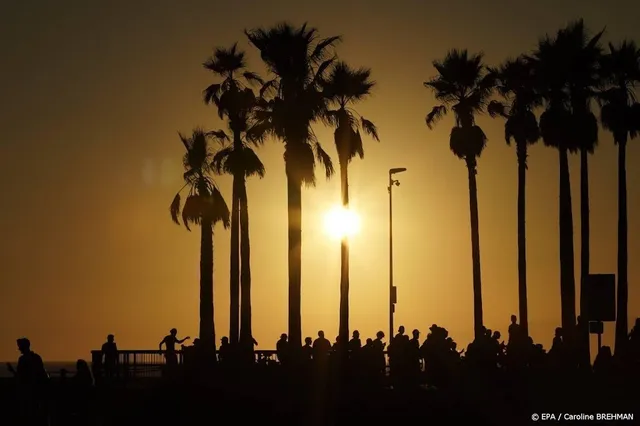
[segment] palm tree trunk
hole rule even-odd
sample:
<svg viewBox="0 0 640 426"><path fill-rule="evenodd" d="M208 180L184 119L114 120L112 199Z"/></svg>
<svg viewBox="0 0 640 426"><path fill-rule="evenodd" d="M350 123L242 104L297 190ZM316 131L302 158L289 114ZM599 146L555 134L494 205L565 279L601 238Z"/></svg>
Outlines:
<svg viewBox="0 0 640 426"><path fill-rule="evenodd" d="M232 199L231 220L230 265L230 303L229 340L230 344L234 345L238 343L239 333L240 299L240 279L239 220L240 206L238 189L239 181L238 176L234 176L233 181Z"/></svg>
<svg viewBox="0 0 640 426"><path fill-rule="evenodd" d="M560 268L561 308L562 327L568 340L576 324L574 259L573 228L570 174L568 160L568 153L566 149L559 149L559 179L560 189L559 202Z"/></svg>
<svg viewBox="0 0 640 426"><path fill-rule="evenodd" d="M517 201L518 257L518 286L519 308L520 326L525 336L528 336L528 314L527 291L527 272L526 249L526 172L527 148L526 141L520 143L516 143L518 166L518 197Z"/></svg>
<svg viewBox="0 0 640 426"><path fill-rule="evenodd" d="M475 337L480 338L483 334L483 313L480 256L479 233L478 207L476 173L476 161L474 157L466 160L468 171L470 206L470 216L471 232L472 254L473 276L474 325Z"/></svg>
<svg viewBox="0 0 640 426"><path fill-rule="evenodd" d="M617 261L618 279L617 302L617 315L615 339L615 352L624 351L628 337L628 314L627 310L628 300L628 293L627 270L628 265L627 204L626 163L626 142L618 142L618 254Z"/></svg>
<svg viewBox="0 0 640 426"><path fill-rule="evenodd" d="M201 227L201 248L200 271L200 312L199 337L203 348L206 352L215 353L215 337L214 314L214 296L213 287L214 283L213 276L213 222L209 219L205 218L202 222Z"/></svg>
<svg viewBox="0 0 640 426"><path fill-rule="evenodd" d="M580 203L581 225L581 264L580 287L580 314L583 321L588 321L588 301L587 278L590 271L590 239L589 182L588 159L588 150L580 150ZM580 351L579 356L583 365L588 365L590 361L590 353L588 327L580 328L580 337L581 344L579 345Z"/></svg>
<svg viewBox="0 0 640 426"><path fill-rule="evenodd" d="M287 172L288 215L288 262L289 284L289 310L288 314L289 344L292 349L298 349L302 347L301 300L301 233L302 215L301 211L302 207L302 185L300 180L295 177L295 173Z"/></svg>
<svg viewBox="0 0 640 426"><path fill-rule="evenodd" d="M340 288L339 335L340 335L342 347L346 349L348 347L347 343L349 338L349 288L350 284L349 279L349 244L347 235L342 237L341 244L341 265ZM348 176L348 162L340 161L340 173L342 204L345 209L348 209L349 205Z"/></svg>
<svg viewBox="0 0 640 426"><path fill-rule="evenodd" d="M241 341L246 343L253 350L253 346L251 292L251 276L250 253L249 221L248 206L248 201L246 189L246 181L243 179L239 188L240 192L239 196L240 202L240 241L241 263L241 276L240 280L241 284Z"/></svg>

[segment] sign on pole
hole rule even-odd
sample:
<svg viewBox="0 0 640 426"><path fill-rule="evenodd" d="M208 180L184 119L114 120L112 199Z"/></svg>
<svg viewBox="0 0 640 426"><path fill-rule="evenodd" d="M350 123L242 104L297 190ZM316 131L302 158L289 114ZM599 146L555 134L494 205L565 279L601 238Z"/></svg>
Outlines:
<svg viewBox="0 0 640 426"><path fill-rule="evenodd" d="M615 283L616 279L615 274L589 274L586 279L587 295L587 315L588 321L602 321L607 322L616 320L616 312Z"/></svg>

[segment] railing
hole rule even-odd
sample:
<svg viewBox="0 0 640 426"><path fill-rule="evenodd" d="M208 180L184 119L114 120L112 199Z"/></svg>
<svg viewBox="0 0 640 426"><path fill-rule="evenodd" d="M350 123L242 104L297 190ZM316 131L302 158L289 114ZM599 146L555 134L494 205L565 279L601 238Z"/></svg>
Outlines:
<svg viewBox="0 0 640 426"><path fill-rule="evenodd" d="M154 350L119 350L117 353L117 360L113 374L122 379L148 377L160 377L163 369L167 365L164 351ZM276 350L254 350L254 362L258 364L275 364L279 363ZM103 377L105 372L103 369L103 353L100 349L91 351L92 357L92 370L96 378ZM184 360L184 352L180 350L176 351L178 364L183 364ZM385 360L388 361L387 353L385 350ZM216 352L216 358L220 353Z"/></svg>
<svg viewBox="0 0 640 426"><path fill-rule="evenodd" d="M133 377L159 377L163 368L167 365L164 351L154 350L119 350L117 353L117 359L114 374L120 377L126 378ZM254 362L258 363L269 364L278 362L276 350L256 350L254 353ZM103 353L100 349L91 351L92 357L92 369L96 377L100 377L104 374L103 367ZM184 352L180 350L176 351L178 364L183 364L184 360ZM220 353L216 352L216 358Z"/></svg>

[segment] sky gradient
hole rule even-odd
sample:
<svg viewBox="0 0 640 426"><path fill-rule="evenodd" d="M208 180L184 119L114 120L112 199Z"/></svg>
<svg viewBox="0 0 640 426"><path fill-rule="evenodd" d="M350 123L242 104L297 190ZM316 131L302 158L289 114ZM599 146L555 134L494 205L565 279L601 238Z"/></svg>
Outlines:
<svg viewBox="0 0 640 426"><path fill-rule="evenodd" d="M371 67L377 84L372 97L356 109L378 125L381 143L365 139L365 161L355 160L350 169L351 204L362 215L362 229L351 245L351 328L368 337L388 328L387 170L392 167L408 167L394 193L395 279L398 290L396 324L425 331L433 322L448 328L452 336L465 346L473 336L471 261L468 184L464 162L454 157L447 146L452 117L446 118L431 132L423 120L436 101L422 83L436 73L431 63L453 47L485 52L490 66L534 48L539 37L581 16L593 32L607 26L605 40L640 39L639 4L629 1L557 1L354 1L294 2L114 0L48 2L2 2L0 9L0 187L5 203L0 211L0 359L16 358L15 338L29 336L34 349L49 361L86 357L113 332L121 349L153 349L171 327L196 338L198 322L199 229L190 233L170 221L168 206L180 186L182 146L176 132L190 133L192 127L224 128L213 107L203 105L201 91L216 78L200 66L216 46L229 46L235 42L248 53L249 68L266 75L258 56L241 30L288 20L298 25L306 21L320 30L320 36L344 35L337 54L351 65ZM478 166L478 187L485 326L506 332L510 314L517 313L516 153L504 143L503 121L483 116L478 121L490 140ZM261 348L272 349L280 333L287 330L287 238L286 191L282 143L270 140L258 152L266 167L267 177L248 181L252 257L254 334ZM530 149L527 183L527 239L530 333L547 347L560 320L558 232L558 153L540 143ZM303 190L302 334L313 337L320 328L331 338L337 334L339 290L339 243L325 234L322 215L339 201L339 179L326 182L319 171L317 188ZM596 154L590 158L591 210L591 272L616 272L617 156L610 133L601 130ZM628 147L629 271L630 319L638 315L640 266L634 262L640 249L640 169L640 148L635 140ZM215 229L215 319L218 339L228 333L229 277L229 230ZM571 156L577 287L579 282L579 157ZM325 149L335 158L332 130L317 125L316 132ZM220 176L217 181L229 205L232 179ZM606 324L604 342L612 342L614 326Z"/></svg>

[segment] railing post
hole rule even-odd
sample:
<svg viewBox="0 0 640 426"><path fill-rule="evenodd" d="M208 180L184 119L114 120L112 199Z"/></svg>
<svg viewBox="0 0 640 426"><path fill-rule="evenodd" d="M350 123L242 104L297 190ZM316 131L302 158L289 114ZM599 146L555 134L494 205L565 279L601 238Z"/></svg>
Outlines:
<svg viewBox="0 0 640 426"><path fill-rule="evenodd" d="M102 351L95 351L95 350L91 352L92 372L96 383L102 383Z"/></svg>
<svg viewBox="0 0 640 426"><path fill-rule="evenodd" d="M123 365L124 373L124 378L125 382L128 381L130 375L129 366L129 356L128 352L123 351L119 351L122 356L123 360L122 365Z"/></svg>
<svg viewBox="0 0 640 426"><path fill-rule="evenodd" d="M137 354L135 351L133 354L133 370L132 374L133 378L136 378L137 374Z"/></svg>

